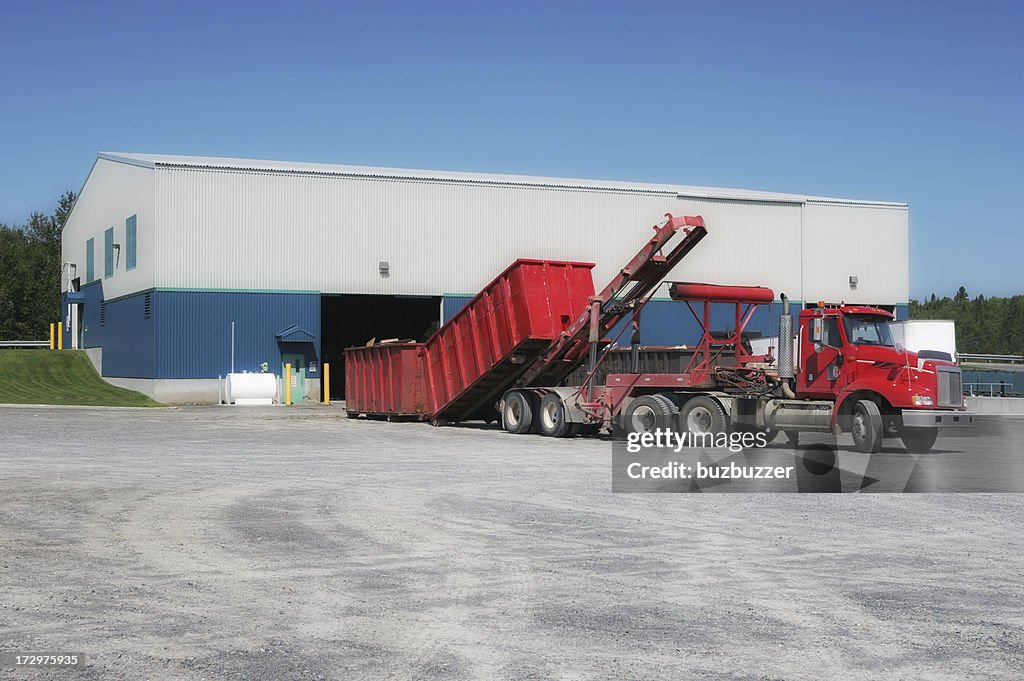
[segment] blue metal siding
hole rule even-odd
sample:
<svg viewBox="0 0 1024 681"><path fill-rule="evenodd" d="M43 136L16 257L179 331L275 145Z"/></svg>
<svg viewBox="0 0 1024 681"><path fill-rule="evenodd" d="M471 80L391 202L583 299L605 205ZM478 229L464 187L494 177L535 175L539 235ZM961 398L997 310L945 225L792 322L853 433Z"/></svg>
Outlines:
<svg viewBox="0 0 1024 681"><path fill-rule="evenodd" d="M157 291L153 293L153 317L156 323L157 353L155 378L215 378L227 374L231 368L231 323L235 321L235 371L259 371L261 362L267 362L272 372L280 373L281 352L303 352L307 367L310 362L319 362L320 344L319 335L314 343L296 344L281 344L275 337L276 333L292 325L297 325L315 334L320 332L320 295L313 294L180 291Z"/></svg>
<svg viewBox="0 0 1024 681"><path fill-rule="evenodd" d="M904 304L902 305L896 305L894 311L895 319L899 321L906 320L910 319L909 312L909 304Z"/></svg>
<svg viewBox="0 0 1024 681"><path fill-rule="evenodd" d="M701 325L687 307L685 302L666 300L652 300L643 309L640 320L641 344L648 346L696 345L702 334ZM781 302L757 307L746 328L747 332L753 334L759 333L763 336L776 335L778 328L778 318L782 310ZM710 311L711 331L730 331L735 329L735 306L730 304L712 303ZM619 337L618 345L630 344L630 332L627 328ZM614 339L628 322L628 318L610 332L609 337ZM703 318L703 303L691 303L697 316ZM798 305L791 308L791 312L798 312Z"/></svg>
<svg viewBox="0 0 1024 681"><path fill-rule="evenodd" d="M697 343L701 334L701 327L687 308L686 303L668 300L652 300L645 307L641 315L641 342L645 345L671 346ZM776 335L778 327L778 318L782 310L781 302L757 308L747 327L747 332L760 332L762 336ZM711 304L711 327L714 331L735 329L734 306L726 304ZM443 323L452 318L473 297L458 295L445 295L442 306ZM627 329L619 338L619 345L629 345L630 333ZM609 338L614 339L629 319L610 331ZM795 315L799 313L800 302L791 303L791 312ZM694 303L693 307L698 316L702 315L702 304Z"/></svg>
<svg viewBox="0 0 1024 681"><path fill-rule="evenodd" d="M442 324L446 323L458 313L474 296L469 295L445 295L442 300Z"/></svg>
<svg viewBox="0 0 1024 681"><path fill-rule="evenodd" d="M101 327L103 352L102 367L104 376L144 378L153 376L156 363L155 325L153 319L145 319L144 310L146 293L142 293L104 303L105 309L105 325Z"/></svg>
<svg viewBox="0 0 1024 681"><path fill-rule="evenodd" d="M156 351L153 319L145 319L144 309L146 293L142 293L110 301L104 301L102 281L82 287L83 302L82 345L86 348L102 347L103 351L102 365L104 377L148 378L154 376Z"/></svg>

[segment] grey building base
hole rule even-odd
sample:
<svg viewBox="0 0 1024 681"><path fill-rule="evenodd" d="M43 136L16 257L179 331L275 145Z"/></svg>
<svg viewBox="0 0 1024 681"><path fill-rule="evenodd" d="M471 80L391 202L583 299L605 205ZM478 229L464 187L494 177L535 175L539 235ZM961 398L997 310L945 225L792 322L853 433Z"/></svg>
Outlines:
<svg viewBox="0 0 1024 681"><path fill-rule="evenodd" d="M162 403L177 405L217 405L223 400L224 386L224 379L151 379L104 377L104 380L113 385L145 394ZM320 379L305 379L305 402L320 402ZM284 398L280 393L275 402L280 403ZM281 380L278 380L279 392Z"/></svg>
<svg viewBox="0 0 1024 681"><path fill-rule="evenodd" d="M102 358L103 348L85 348L84 350L98 374L102 377Z"/></svg>
<svg viewBox="0 0 1024 681"><path fill-rule="evenodd" d="M146 394L155 400L167 404L183 405L198 404L215 404L219 403L223 382L216 379L151 379L104 377L107 382L113 385Z"/></svg>

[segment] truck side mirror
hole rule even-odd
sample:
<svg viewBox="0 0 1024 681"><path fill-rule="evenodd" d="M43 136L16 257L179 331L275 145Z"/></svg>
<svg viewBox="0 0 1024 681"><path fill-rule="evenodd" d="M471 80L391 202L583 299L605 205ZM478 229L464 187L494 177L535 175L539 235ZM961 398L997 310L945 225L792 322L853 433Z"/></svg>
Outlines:
<svg viewBox="0 0 1024 681"><path fill-rule="evenodd" d="M821 342L823 335L823 319L819 317L813 320L812 327L812 339L817 345Z"/></svg>

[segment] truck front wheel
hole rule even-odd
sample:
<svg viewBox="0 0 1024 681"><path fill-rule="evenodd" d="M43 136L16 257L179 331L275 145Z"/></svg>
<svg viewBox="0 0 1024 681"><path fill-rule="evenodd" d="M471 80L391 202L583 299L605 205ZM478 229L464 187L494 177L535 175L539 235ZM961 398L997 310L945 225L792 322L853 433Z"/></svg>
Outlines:
<svg viewBox="0 0 1024 681"><path fill-rule="evenodd" d="M911 428L907 427L902 429L900 435L906 449L912 453L926 453L931 450L935 443L938 433L939 428Z"/></svg>
<svg viewBox="0 0 1024 681"><path fill-rule="evenodd" d="M851 424L851 433L856 451L864 453L876 453L881 449L884 436L882 418L877 405L869 400L860 400L853 406Z"/></svg>

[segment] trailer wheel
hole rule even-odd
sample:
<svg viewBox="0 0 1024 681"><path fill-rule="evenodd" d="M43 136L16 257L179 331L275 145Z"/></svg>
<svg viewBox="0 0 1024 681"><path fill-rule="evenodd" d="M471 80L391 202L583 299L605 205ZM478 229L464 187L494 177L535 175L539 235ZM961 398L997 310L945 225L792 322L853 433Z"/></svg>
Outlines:
<svg viewBox="0 0 1024 681"><path fill-rule="evenodd" d="M722 406L712 398L704 396L697 396L685 402L680 412L680 424L685 431L694 434L709 434L716 435L720 433L728 433L728 420Z"/></svg>
<svg viewBox="0 0 1024 681"><path fill-rule="evenodd" d="M530 432L534 419L534 411L532 407L532 402L527 394L519 391L512 391L505 396L505 402L502 414L502 420L506 431L512 434L524 434Z"/></svg>
<svg viewBox="0 0 1024 681"><path fill-rule="evenodd" d="M938 434L938 428L916 428L906 427L901 430L900 435L906 449L912 453L926 453L930 451L934 445Z"/></svg>
<svg viewBox="0 0 1024 681"><path fill-rule="evenodd" d="M624 414L624 423L626 431L632 433L638 433L653 432L657 429L677 431L676 412L670 400L660 395L645 395L636 398L631 401Z"/></svg>
<svg viewBox="0 0 1024 681"><path fill-rule="evenodd" d="M539 414L540 433L549 437L566 437L573 433L572 424L565 420L565 410L560 396L556 393L548 393L541 399Z"/></svg>
<svg viewBox="0 0 1024 681"><path fill-rule="evenodd" d="M851 424L851 433L856 451L864 453L876 453L881 449L884 437L882 418L877 405L869 400L860 400L853 406Z"/></svg>

